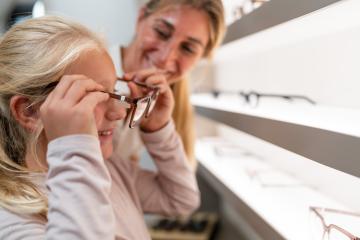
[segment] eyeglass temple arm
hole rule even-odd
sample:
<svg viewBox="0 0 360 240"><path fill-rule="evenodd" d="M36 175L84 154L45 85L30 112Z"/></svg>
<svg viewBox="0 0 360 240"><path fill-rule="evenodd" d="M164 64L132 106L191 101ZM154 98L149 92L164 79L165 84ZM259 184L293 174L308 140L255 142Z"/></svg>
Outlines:
<svg viewBox="0 0 360 240"><path fill-rule="evenodd" d="M290 95L274 94L268 94L260 93L253 91L249 92L248 95L252 95L251 94L255 95L259 97L263 96L264 97L278 97L285 98L291 100L292 98L303 99L314 105L316 104L316 102L306 96L300 95Z"/></svg>
<svg viewBox="0 0 360 240"><path fill-rule="evenodd" d="M123 95L119 95L112 93L104 91L101 91L101 92L109 94L110 97L115 99L119 100L120 104L124 107L129 108L131 107L131 104L128 102L132 102L132 99L128 98L128 97Z"/></svg>
<svg viewBox="0 0 360 240"><path fill-rule="evenodd" d="M311 206L310 209L313 209L318 211L322 211L322 210L324 211L336 213L340 214L349 215L357 217L360 217L360 213L355 213L347 211L335 209L320 207Z"/></svg>

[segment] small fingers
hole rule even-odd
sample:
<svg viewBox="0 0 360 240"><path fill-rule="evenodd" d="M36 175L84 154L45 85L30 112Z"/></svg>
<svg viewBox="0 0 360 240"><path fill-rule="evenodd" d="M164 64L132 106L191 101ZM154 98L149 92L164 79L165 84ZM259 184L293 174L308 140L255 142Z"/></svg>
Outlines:
<svg viewBox="0 0 360 240"><path fill-rule="evenodd" d="M86 111L90 111L93 112L96 106L101 103L107 101L109 98L109 94L101 92L89 92L91 93L87 93L85 97L83 97L77 106L78 107Z"/></svg>
<svg viewBox="0 0 360 240"><path fill-rule="evenodd" d="M64 75L60 80L53 91L52 98L60 99L64 98L65 95L68 90L75 80L82 80L87 79L87 77L83 75Z"/></svg>
<svg viewBox="0 0 360 240"><path fill-rule="evenodd" d="M89 92L96 91L100 91L104 90L103 86L95 82L94 80L87 78L88 79L75 80L66 93L64 97L64 100L68 102L73 104L78 102Z"/></svg>

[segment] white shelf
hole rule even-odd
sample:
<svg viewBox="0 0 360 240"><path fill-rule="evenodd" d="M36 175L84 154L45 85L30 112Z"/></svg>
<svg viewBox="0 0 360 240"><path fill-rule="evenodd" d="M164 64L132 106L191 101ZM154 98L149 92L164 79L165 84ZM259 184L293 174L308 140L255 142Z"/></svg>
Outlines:
<svg viewBox="0 0 360 240"><path fill-rule="evenodd" d="M238 20L233 23L229 26L223 43L226 44L230 42L247 36L272 27L291 20L305 15L340 1L342 0L300 0L285 0L287 1L279 0L272 0L269 2L264 4L259 8L244 16Z"/></svg>
<svg viewBox="0 0 360 240"><path fill-rule="evenodd" d="M240 102L240 96L229 96L216 99L209 94L196 94L191 97L192 103L195 107L197 113L204 116L242 131L279 146L285 149L325 165L355 176L360 178L360 161L358 160L360 155L360 110L350 109L331 108L325 106L311 105L304 102L291 103L283 101L264 101L262 99L258 107L254 108Z"/></svg>
<svg viewBox="0 0 360 240"><path fill-rule="evenodd" d="M261 236L265 239L283 239L298 240L311 239L310 232L309 206L317 206L348 210L342 205L323 195L302 183L293 177L279 171L266 164L266 161L261 161L250 155L218 156L214 152L214 146L220 142L213 142L208 139L199 139L196 144L196 155L200 165L199 171L225 199L231 203L257 232ZM260 171L266 169L268 171L263 176L263 183L266 182L268 186L262 186L260 182L253 179L246 172L249 168ZM359 225L353 226L357 223L352 223L343 227L350 230L359 229ZM276 186L281 183L283 186ZM353 232L355 235L359 232Z"/></svg>

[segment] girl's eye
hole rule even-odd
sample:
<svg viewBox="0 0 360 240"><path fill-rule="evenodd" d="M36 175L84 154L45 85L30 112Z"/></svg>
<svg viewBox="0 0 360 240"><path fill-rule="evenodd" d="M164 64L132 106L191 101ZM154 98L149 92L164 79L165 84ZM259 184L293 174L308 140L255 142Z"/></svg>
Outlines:
<svg viewBox="0 0 360 240"><path fill-rule="evenodd" d="M170 38L171 34L158 28L155 28L155 31L160 38L164 40L166 40Z"/></svg>

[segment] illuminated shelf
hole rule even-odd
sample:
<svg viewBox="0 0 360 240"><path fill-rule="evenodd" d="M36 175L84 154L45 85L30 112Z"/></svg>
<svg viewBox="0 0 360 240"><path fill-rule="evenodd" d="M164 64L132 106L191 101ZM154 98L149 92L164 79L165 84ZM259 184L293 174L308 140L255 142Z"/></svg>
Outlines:
<svg viewBox="0 0 360 240"><path fill-rule="evenodd" d="M278 102L274 102L266 104L261 103L258 107L253 108L240 103L237 96L216 99L210 95L206 94L197 94L192 96L191 101L197 113L201 115L239 130L259 138L312 160L325 165L360 178L360 111L355 109L345 109L331 108L323 106L313 106L309 104L295 104Z"/></svg>
<svg viewBox="0 0 360 240"><path fill-rule="evenodd" d="M320 206L348 210L344 206L302 183L293 177L275 169L270 170L274 172L265 180L289 185L277 186L261 186L258 181L252 180L246 173L245 168L251 166L258 169L261 166L253 163L257 161L248 156L244 156L220 157L214 154L213 144L207 140L201 139L196 142L196 156L199 162L199 173L211 184L221 197L227 200L247 221L263 239L285 239L298 240L311 239L309 212L309 206ZM359 227L356 222L348 222L345 226L355 234L359 233ZM261 165L264 169L265 160Z"/></svg>

